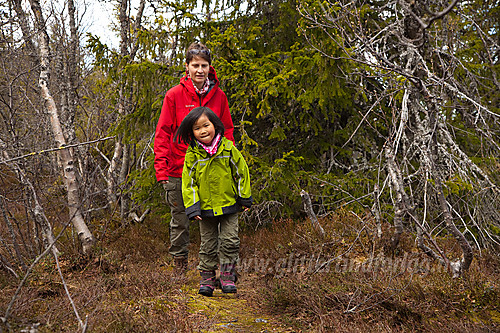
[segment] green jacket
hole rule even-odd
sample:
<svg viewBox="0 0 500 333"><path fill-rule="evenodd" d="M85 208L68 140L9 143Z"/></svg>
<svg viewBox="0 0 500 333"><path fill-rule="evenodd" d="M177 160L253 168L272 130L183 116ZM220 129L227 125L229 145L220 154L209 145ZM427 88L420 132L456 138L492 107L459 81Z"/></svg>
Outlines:
<svg viewBox="0 0 500 333"><path fill-rule="evenodd" d="M209 217L240 212L241 206L250 207L253 201L251 193L249 170L244 158L231 141L223 137L220 143L216 154L211 156L200 146L189 146L186 153L182 176L182 192L185 209L188 218L192 219L196 216Z"/></svg>

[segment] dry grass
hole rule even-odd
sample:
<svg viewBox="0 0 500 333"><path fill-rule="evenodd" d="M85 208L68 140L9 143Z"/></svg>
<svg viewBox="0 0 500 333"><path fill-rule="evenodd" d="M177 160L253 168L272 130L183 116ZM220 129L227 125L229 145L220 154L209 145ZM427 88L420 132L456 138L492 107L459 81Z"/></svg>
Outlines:
<svg viewBox="0 0 500 333"><path fill-rule="evenodd" d="M428 263L422 255L414 250L412 239L406 235L397 253L390 254L384 253L384 241L373 238L371 221L362 222L346 213L321 221L327 235L320 240L307 222L276 221L272 226L242 235L240 290L237 297L246 301L248 311L258 317L265 316L276 325L276 331L286 332L365 332L369 331L388 332L487 332L500 330L500 261L497 255L484 251L476 257L470 270L463 278L455 279ZM220 318L189 309L197 279L195 270L196 260L194 254L190 264L191 271L187 279L181 280L174 276L168 252L168 229L165 223L155 220L135 225L110 230L101 239L92 259L84 259L72 253L70 244L61 247L66 251L61 257L62 270L72 296L81 316L88 316L88 327L90 332L177 332L210 331ZM15 304L10 323L10 330L14 332L39 323L39 332L75 332L79 330L77 321L66 296L53 260L46 258L36 269ZM4 313L18 281L0 271L0 314ZM449 251L457 250L454 242L443 238L439 243ZM325 260L337 258L330 263L329 268L313 273ZM193 233L193 254L197 248L197 234ZM401 269L403 262L413 262L411 266Z"/></svg>
<svg viewBox="0 0 500 333"><path fill-rule="evenodd" d="M459 279L452 279L442 268L430 262L413 248L412 240L407 235L396 255L384 253L385 240L376 240L370 231L375 229L367 222L363 223L346 215L322 221L323 227L329 232L325 240L319 240L307 222L282 221L246 239L243 257L264 258L279 265L268 265L266 270L252 264L247 269L248 273L260 277L253 280L254 288L264 291L256 295L256 302L264 302L268 311L284 316L288 323L300 331L325 332L329 331L354 332L376 331L381 332L415 331L420 332L487 332L500 330L500 261L498 255L484 251L477 256L469 272ZM314 266L308 261L311 257L320 263L328 259L339 257L331 262L329 268L313 274ZM452 252L456 247L453 241L443 238L440 246ZM375 259L370 267L370 258Z"/></svg>
<svg viewBox="0 0 500 333"><path fill-rule="evenodd" d="M195 315L188 313L181 288L184 282L180 280L173 274L167 246L167 229L164 223L152 222L146 224L127 227L101 243L91 261L71 254L63 254L60 261L66 282L81 317L88 316L88 329L93 332L191 332L199 325ZM15 331L39 323L39 332L60 332L79 331L76 318L65 293L53 260L47 259L39 265L15 304L11 320L11 330ZM11 279L0 295L0 304L8 304L18 282ZM0 313L4 314L5 306L0 306Z"/></svg>

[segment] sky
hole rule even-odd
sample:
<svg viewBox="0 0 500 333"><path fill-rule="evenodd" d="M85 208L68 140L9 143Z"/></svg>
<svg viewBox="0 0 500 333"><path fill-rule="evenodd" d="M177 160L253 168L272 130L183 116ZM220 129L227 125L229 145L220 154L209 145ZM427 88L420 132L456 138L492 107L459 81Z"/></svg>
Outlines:
<svg viewBox="0 0 500 333"><path fill-rule="evenodd" d="M111 26L110 26L114 19L113 6L107 0L107 2L95 0L86 0L87 10L81 18L83 35L90 33L99 37L102 42L114 48L117 48L119 44L119 39L116 32L111 31ZM80 14L83 10L83 5L80 3Z"/></svg>

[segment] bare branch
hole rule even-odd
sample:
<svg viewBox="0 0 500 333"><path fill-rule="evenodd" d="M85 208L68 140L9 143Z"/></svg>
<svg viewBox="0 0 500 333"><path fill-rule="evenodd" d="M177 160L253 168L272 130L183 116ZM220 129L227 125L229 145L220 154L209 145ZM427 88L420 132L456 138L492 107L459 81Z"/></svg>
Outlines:
<svg viewBox="0 0 500 333"><path fill-rule="evenodd" d="M312 223L314 228L319 234L323 239L325 235L325 234L324 230L320 224L313 210L311 200L309 195L305 190L301 190L300 195L302 199L304 208L305 211Z"/></svg>
<svg viewBox="0 0 500 333"><path fill-rule="evenodd" d="M90 144L115 138L115 136L110 136L112 137L107 137L95 140L80 143L68 145L64 145L60 147L56 148L52 148L35 152L12 158L3 160L0 160L0 164L7 164L7 163L23 159L30 157L39 155L50 152L59 151L65 149L72 148L84 145Z"/></svg>

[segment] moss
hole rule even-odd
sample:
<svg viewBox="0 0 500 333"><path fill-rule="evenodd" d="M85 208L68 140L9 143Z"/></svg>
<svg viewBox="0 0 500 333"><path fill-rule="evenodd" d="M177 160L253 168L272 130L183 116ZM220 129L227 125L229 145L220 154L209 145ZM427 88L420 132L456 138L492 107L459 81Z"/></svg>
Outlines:
<svg viewBox="0 0 500 333"><path fill-rule="evenodd" d="M212 297L207 297L197 294L197 286L187 286L187 302L188 312L199 315L202 315L213 320L210 331L239 332L261 332L264 330L270 330L279 332L278 328L268 317L259 315L259 311L253 308L249 305L248 301L241 297L241 293L245 292L243 289L236 294L225 294L216 288Z"/></svg>
<svg viewBox="0 0 500 333"><path fill-rule="evenodd" d="M495 310L490 310L489 313L491 317L491 319L494 323L499 324L500 324L500 312Z"/></svg>

